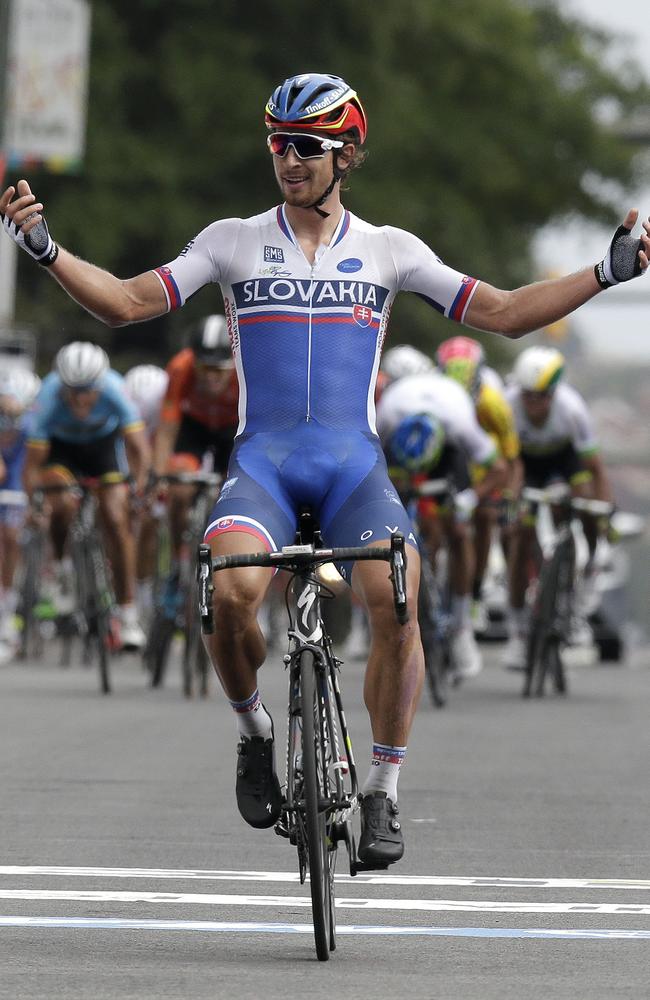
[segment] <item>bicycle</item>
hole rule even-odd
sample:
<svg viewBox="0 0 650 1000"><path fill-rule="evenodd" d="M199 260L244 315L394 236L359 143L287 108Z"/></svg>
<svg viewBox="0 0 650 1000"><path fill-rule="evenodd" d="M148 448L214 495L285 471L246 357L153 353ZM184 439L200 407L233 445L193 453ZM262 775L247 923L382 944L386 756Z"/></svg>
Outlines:
<svg viewBox="0 0 650 1000"><path fill-rule="evenodd" d="M615 507L608 502L572 496L567 484L562 483L542 489L523 487L521 496L523 503L535 507L543 503L554 510L555 532L550 544L545 547L540 546L541 566L531 613L531 618L526 647L525 677L523 697L543 697L547 678L551 678L555 692L563 695L567 693L566 673L561 653L562 647L568 644L574 602L576 567L576 543L573 528L573 515L583 513L598 517L610 517Z"/></svg>
<svg viewBox="0 0 650 1000"><path fill-rule="evenodd" d="M183 535L177 574L162 581L155 596L155 611L149 629L144 654L144 661L150 675L151 687L162 686L174 635L179 631L184 635L184 645L181 664L183 693L188 698L192 697L196 683L202 697L207 695L210 670L207 654L201 640L200 621L196 613L197 603L196 584L191 555L202 540L212 503L212 494L222 481L221 474L180 472L158 477L158 482L195 486L196 490L189 511L188 522ZM160 519L160 541L169 555L169 539L166 519Z"/></svg>
<svg viewBox="0 0 650 1000"><path fill-rule="evenodd" d="M403 534L393 534L390 547L323 548L320 535L309 512L300 516L296 543L276 552L213 557L208 545L200 545L198 557L199 610L204 633L214 631L212 572L235 567L264 566L287 570L291 576L286 589L289 651L283 658L289 681L286 757L285 801L275 831L297 848L300 883L304 885L309 871L315 945L318 959L325 962L336 947L334 879L338 845L342 842L347 850L351 876L369 869L358 860L351 819L359 808L359 790L354 758L337 675L341 662L335 655L322 618L321 599L332 594L315 573L316 566L331 561L382 560L390 562L396 616L402 625L408 621L405 572L406 566L405 542Z"/></svg>
<svg viewBox="0 0 650 1000"><path fill-rule="evenodd" d="M69 536L70 553L74 570L76 594L76 610L73 614L76 631L83 641L83 662L88 665L92 662L92 654L94 649L99 671L101 692L105 694L111 693L110 664L110 651L115 646L114 621L115 600L112 587L111 576L103 546L97 528L97 504L95 492L99 484L97 479L84 477L71 484L59 488L73 492L79 499L77 511L70 527ZM60 489L53 486L46 491Z"/></svg>

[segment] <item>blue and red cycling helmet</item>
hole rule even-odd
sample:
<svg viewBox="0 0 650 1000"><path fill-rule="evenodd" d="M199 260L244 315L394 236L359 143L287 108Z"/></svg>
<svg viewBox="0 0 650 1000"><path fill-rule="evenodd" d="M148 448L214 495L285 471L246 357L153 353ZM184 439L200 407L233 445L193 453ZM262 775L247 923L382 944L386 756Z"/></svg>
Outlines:
<svg viewBox="0 0 650 1000"><path fill-rule="evenodd" d="M334 136L349 135L350 140L360 145L364 143L367 133L367 121L363 107L355 91L340 77L328 74L307 73L290 77L277 87L269 99L265 111L265 122L268 130L300 130L324 132Z"/></svg>

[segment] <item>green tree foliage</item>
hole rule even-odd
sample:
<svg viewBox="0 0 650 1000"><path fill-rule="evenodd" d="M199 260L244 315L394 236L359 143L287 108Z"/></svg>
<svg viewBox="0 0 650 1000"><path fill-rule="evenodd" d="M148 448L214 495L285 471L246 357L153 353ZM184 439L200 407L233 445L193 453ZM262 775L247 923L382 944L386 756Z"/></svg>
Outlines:
<svg viewBox="0 0 650 1000"><path fill-rule="evenodd" d="M649 98L635 67L606 68L607 38L559 12L549 0L449 0L444 4L429 0L332 0L325 5L286 0L281 4L244 4L231 0L183 0L94 0L86 161L81 176L32 175L56 238L76 253L126 277L173 258L195 233L216 218L251 215L275 203L277 194L264 145L263 104L274 86L291 73L312 70L340 73L359 91L369 114L368 159L361 172L351 176L345 204L372 223L390 223L415 232L453 266L507 288L531 279L530 242L537 228L572 211L594 219L614 219L601 180L626 186L636 180L634 150L622 143L604 119L615 120ZM83 313L26 261L20 263L20 317L48 331L50 348L74 335L91 336L130 352L123 364L139 356L162 362L189 320L221 306L219 291L204 289L180 314L112 335ZM429 344L454 330L413 296L401 296L392 319L393 339Z"/></svg>

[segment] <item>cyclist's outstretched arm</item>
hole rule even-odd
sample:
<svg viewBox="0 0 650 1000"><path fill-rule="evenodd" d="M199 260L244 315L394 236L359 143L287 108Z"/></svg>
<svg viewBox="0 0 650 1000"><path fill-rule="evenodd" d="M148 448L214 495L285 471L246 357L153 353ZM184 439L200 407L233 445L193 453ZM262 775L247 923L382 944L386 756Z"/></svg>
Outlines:
<svg viewBox="0 0 650 1000"><path fill-rule="evenodd" d="M167 312L166 298L159 280L151 270L135 277L123 280L55 245L45 230L51 246L50 255L54 258L47 268L69 295L91 314L112 328L149 319ZM41 257L28 248L26 238L43 220L43 205L36 200L26 180L19 180L16 188L10 186L0 196L0 214L5 230L36 259L46 263L47 248Z"/></svg>
<svg viewBox="0 0 650 1000"><path fill-rule="evenodd" d="M92 264L82 260L60 247L57 259L50 269L53 276L71 297L95 317L111 327L118 327L150 319L168 312L165 296L160 282L153 272L149 271L129 279L120 279Z"/></svg>
<svg viewBox="0 0 650 1000"><path fill-rule="evenodd" d="M527 285L511 291L500 290L481 281L471 300L464 318L465 323L478 329L500 333L513 338L546 326L569 314L610 285L629 280L647 269L650 256L650 220L643 220L640 238L629 236L638 218L638 210L630 210L624 222L615 234L604 260L595 266L591 266L572 274Z"/></svg>
<svg viewBox="0 0 650 1000"><path fill-rule="evenodd" d="M601 290L594 275L593 266L564 277L537 282L511 291L497 289L483 281L478 286L465 315L464 323L477 329L503 334L511 338L518 338L532 331L547 326L572 312L597 294Z"/></svg>

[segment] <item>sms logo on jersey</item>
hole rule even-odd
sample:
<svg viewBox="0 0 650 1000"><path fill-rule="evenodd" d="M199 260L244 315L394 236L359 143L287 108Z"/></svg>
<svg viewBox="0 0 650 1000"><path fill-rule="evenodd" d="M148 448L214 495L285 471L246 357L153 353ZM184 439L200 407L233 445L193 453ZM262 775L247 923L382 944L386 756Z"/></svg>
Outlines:
<svg viewBox="0 0 650 1000"><path fill-rule="evenodd" d="M284 256L282 248L266 245L264 248L264 261L271 263L284 263Z"/></svg>
<svg viewBox="0 0 650 1000"><path fill-rule="evenodd" d="M373 315L372 311L369 307L359 304L354 304L352 312L353 318L358 325L365 328L369 326L372 321Z"/></svg>

